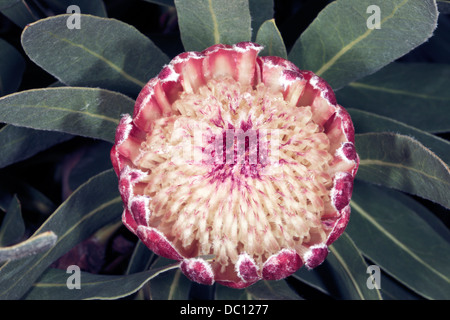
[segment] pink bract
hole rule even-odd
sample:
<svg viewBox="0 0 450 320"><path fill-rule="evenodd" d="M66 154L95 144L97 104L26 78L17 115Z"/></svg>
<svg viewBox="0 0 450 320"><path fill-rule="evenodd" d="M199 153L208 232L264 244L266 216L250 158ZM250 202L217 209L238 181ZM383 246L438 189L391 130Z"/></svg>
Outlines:
<svg viewBox="0 0 450 320"><path fill-rule="evenodd" d="M174 58L158 75L147 83L137 98L133 116L124 114L117 129L116 140L111 152L112 163L119 178L119 189L124 203L123 224L156 254L179 261L182 272L193 281L210 285L216 282L235 288L245 288L261 279L279 280L289 276L303 266L313 268L321 264L329 253L327 247L342 234L349 220L352 189L359 161L354 145L354 129L349 114L338 104L330 86L313 72L301 70L292 63L279 57L259 57L262 46L249 42L232 45L215 45L201 52L185 52ZM201 258L208 255L214 258L207 260Z"/></svg>

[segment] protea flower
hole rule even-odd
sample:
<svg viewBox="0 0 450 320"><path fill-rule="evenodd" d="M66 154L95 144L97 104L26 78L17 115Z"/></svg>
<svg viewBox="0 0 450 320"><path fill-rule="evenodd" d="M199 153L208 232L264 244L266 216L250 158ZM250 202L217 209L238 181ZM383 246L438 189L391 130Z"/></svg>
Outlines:
<svg viewBox="0 0 450 320"><path fill-rule="evenodd" d="M249 42L232 45L215 45L201 52L185 52L174 58L158 75L147 83L137 98L133 116L124 115L117 130L115 144L111 152L112 161L119 178L119 188L124 202L123 223L156 254L179 261L182 272L191 280L204 284L220 283L235 288L243 288L261 279L278 280L289 276L305 264L307 268L314 268L323 262L328 252L327 247L341 235L349 221L351 192L359 161L354 145L354 129L349 115L336 101L333 91L324 80L309 71L303 71L287 60L277 57L258 57L262 46Z"/></svg>

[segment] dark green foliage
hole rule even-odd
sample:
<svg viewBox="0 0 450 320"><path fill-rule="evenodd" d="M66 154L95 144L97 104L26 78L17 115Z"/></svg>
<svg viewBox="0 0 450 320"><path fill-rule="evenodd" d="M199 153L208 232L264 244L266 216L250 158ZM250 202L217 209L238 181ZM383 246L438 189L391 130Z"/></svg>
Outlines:
<svg viewBox="0 0 450 320"><path fill-rule="evenodd" d="M300 299L320 296L335 299L450 299L450 234L448 229L450 202L450 151L448 137L450 118L450 18L437 10L448 12L449 2L430 0L339 0L333 1L171 0L105 1L26 1L2 1L0 5L1 22L5 27L0 35L0 123L4 123L0 129L0 252L18 244L31 255L0 263L0 299L188 299L196 296L220 299ZM216 285L201 293L204 288L192 285L173 262L155 256L121 225L122 202L108 155L121 114L132 113L134 100L147 81L158 73L171 57L185 50L202 50L216 43L231 43L254 40L266 47L262 54L287 57L299 67L316 72L336 89L337 101L347 109L354 120L357 150L361 160L352 202L352 216L345 234L330 247L329 258L312 272L302 268L286 281L262 281L246 289L238 290ZM93 267L87 261L81 273L83 290L67 290L65 268L70 258L85 259L84 254L100 257ZM29 241L51 230L58 238L50 249L33 251ZM367 267L373 263L382 268L381 290L371 290L367 285ZM366 22L370 15L365 9L375 3L381 10L380 29L369 29ZM80 29L69 29L65 23L72 16L65 11L70 4L81 7Z"/></svg>

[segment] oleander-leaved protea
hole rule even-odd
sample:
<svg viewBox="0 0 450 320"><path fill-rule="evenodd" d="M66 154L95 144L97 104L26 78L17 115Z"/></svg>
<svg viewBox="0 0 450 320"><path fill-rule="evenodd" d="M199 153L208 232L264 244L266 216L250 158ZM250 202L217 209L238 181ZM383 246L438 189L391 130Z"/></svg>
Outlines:
<svg viewBox="0 0 450 320"><path fill-rule="evenodd" d="M124 203L123 223L156 254L179 261L181 270L191 280L204 284L220 283L235 288L243 288L261 279L276 280L289 276L304 264L309 268L317 267L327 256L328 246L342 234L349 220L351 192L359 161L354 145L354 129L349 115L336 101L333 91L325 81L310 71L303 71L287 60L271 56L259 57L262 46L249 42L232 45L215 45L201 52L185 52L174 58L158 75L147 83L137 98L133 116L124 115L119 124L111 154L112 161L119 178L119 187Z"/></svg>

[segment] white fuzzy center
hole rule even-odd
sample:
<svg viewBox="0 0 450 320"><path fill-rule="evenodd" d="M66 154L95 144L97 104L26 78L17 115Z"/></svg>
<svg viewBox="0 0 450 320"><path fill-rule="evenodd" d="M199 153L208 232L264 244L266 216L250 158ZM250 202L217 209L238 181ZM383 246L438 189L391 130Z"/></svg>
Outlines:
<svg viewBox="0 0 450 320"><path fill-rule="evenodd" d="M223 269L237 261L239 254L246 252L259 264L273 254L284 248L291 248L300 253L304 252L306 247L323 242L326 236L322 224L325 214L332 211L329 195L333 180L327 172L333 157L328 151L330 146L329 139L321 127L312 121L311 107L296 107L287 103L280 92L272 92L262 84L253 87L243 87L233 79L225 78L218 80L211 80L195 93L183 93L171 108L178 111L173 115L156 121L151 133L141 147L141 156L135 164L148 173L144 194L151 196L150 207L151 212L150 225L161 230L184 256L213 255Z"/></svg>

